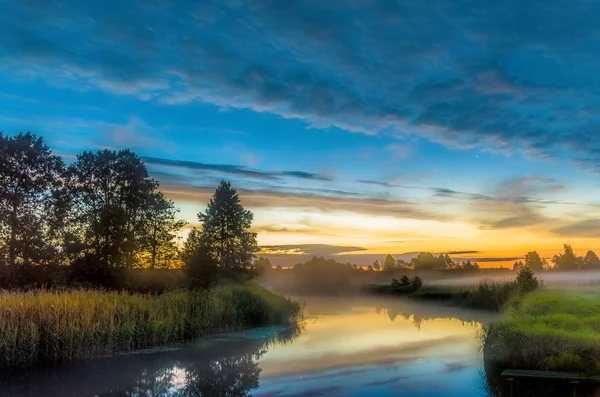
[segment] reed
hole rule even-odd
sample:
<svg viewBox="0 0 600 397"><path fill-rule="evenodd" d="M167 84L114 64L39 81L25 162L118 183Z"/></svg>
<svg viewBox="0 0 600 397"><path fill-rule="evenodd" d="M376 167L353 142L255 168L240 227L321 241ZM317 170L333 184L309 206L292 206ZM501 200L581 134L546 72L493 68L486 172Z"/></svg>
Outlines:
<svg viewBox="0 0 600 397"><path fill-rule="evenodd" d="M302 306L298 303L253 284L241 285L232 284L217 287L209 291L192 291L178 290L155 295L80 289L60 292L37 290L25 292L0 292L0 367L12 367L109 355L119 352L172 344L206 336L215 333L275 324L294 323L301 314Z"/></svg>

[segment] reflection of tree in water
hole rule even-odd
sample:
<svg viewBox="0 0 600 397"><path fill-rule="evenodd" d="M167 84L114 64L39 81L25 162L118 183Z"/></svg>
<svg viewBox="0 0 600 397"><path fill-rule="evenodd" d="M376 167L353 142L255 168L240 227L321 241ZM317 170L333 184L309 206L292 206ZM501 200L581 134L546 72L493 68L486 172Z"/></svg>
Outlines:
<svg viewBox="0 0 600 397"><path fill-rule="evenodd" d="M250 391L259 386L259 377L261 370L258 365L258 360L272 344L288 343L300 333L299 327L278 332L269 338L254 339L244 338L231 338L182 348L178 350L147 354L137 354L78 363L66 368L42 371L21 376L14 376L0 382L0 387L3 391L8 390L8 396L38 396L58 395L67 397L88 395L103 396L125 396L148 397L168 396L177 397L242 397L249 396Z"/></svg>
<svg viewBox="0 0 600 397"><path fill-rule="evenodd" d="M412 317L412 323L419 331L424 321L430 321L438 319L452 319L460 321L463 326L469 325L474 327L478 326L479 322L477 316L481 313L475 312L464 311L459 308L454 308L449 306L429 307L421 307L410 305L402 306L391 304L390 307L378 306L375 307L375 312L378 316L385 313L392 323L397 318L401 318L408 322Z"/></svg>

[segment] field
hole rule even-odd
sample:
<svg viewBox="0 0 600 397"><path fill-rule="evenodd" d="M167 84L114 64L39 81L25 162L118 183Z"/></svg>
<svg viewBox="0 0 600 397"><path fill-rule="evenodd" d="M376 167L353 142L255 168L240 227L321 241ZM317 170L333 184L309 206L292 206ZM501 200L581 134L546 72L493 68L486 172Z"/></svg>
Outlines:
<svg viewBox="0 0 600 397"><path fill-rule="evenodd" d="M148 295L90 290L10 292L0 292L0 367L12 367L109 355L118 352L171 344L202 337L214 333L237 330L266 325L292 323L301 315L302 308L299 303L275 294L257 285L236 285L232 284L215 288L209 291L173 291L158 295Z"/></svg>
<svg viewBox="0 0 600 397"><path fill-rule="evenodd" d="M600 295L593 292L576 293L567 291L547 290L533 293L511 303L505 320L491 324L483 331L482 342L485 361L504 368L582 372L589 374L600 374Z"/></svg>

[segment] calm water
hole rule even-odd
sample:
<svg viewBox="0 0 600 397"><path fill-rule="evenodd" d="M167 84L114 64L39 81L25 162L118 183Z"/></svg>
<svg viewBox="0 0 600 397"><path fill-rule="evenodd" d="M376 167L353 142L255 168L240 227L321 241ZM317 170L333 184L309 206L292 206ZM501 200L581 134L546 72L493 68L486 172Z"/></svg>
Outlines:
<svg viewBox="0 0 600 397"><path fill-rule="evenodd" d="M154 396L240 396L273 397L296 396L477 396L486 395L482 361L477 340L477 332L480 324L494 318L488 313L392 300L318 298L307 300L305 325L301 331L281 328L271 328L221 336L177 348L157 350L77 363L71 365L2 376L0 396Z"/></svg>

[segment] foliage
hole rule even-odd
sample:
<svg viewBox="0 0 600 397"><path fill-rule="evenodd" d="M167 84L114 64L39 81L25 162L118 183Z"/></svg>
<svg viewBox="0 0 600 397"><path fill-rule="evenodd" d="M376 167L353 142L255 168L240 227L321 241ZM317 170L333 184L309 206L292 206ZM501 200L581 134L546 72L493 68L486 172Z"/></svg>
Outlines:
<svg viewBox="0 0 600 397"><path fill-rule="evenodd" d="M517 276L515 280L516 284L522 293L530 292L537 289L540 284L539 280L534 275L534 273L529 266L521 268L518 272Z"/></svg>
<svg viewBox="0 0 600 397"><path fill-rule="evenodd" d="M544 262L536 251L531 251L533 252L528 252L525 256L525 260L524 265L528 268L533 272L540 272L544 270Z"/></svg>
<svg viewBox="0 0 600 397"><path fill-rule="evenodd" d="M433 254L429 252L421 252L416 257L411 260L411 266L416 270L430 271L433 270L448 269L452 263L451 258L446 254L441 254L437 257Z"/></svg>
<svg viewBox="0 0 600 397"><path fill-rule="evenodd" d="M594 251L590 250L588 250L584 258L583 262L584 264L584 268L589 269L595 269L600 268L600 260Z"/></svg>
<svg viewBox="0 0 600 397"><path fill-rule="evenodd" d="M396 262L393 257L389 254L388 254L385 259L383 267L383 270L387 271L391 271L392 270L395 268Z"/></svg>
<svg viewBox="0 0 600 397"><path fill-rule="evenodd" d="M552 260L556 268L560 270L572 270L581 269L584 263L584 258L580 256L576 256L571 246L565 243L564 248L564 254L555 255Z"/></svg>
<svg viewBox="0 0 600 397"><path fill-rule="evenodd" d="M381 267L378 260L376 260L374 261L372 266L375 271L377 271L381 270Z"/></svg>
<svg viewBox="0 0 600 397"><path fill-rule="evenodd" d="M256 270L256 272L260 275L268 274L269 272L273 270L272 266L268 258L260 257L255 261L254 266Z"/></svg>
<svg viewBox="0 0 600 397"><path fill-rule="evenodd" d="M211 255L209 247L205 244L200 243L186 258L184 264L184 271L188 278L191 287L209 288L214 284L217 278L218 264L215 258Z"/></svg>
<svg viewBox="0 0 600 397"><path fill-rule="evenodd" d="M113 151L102 150L95 153L83 152L69 168L69 187L71 202L71 213L76 226L74 234L81 241L86 243L85 253L94 255L111 266L133 266L137 248L147 239L149 211L155 198L154 193L158 185L149 175L144 163L132 152L128 150Z"/></svg>
<svg viewBox="0 0 600 397"><path fill-rule="evenodd" d="M221 181L209 203L206 212L197 214L202 224L202 236L211 251L211 255L216 258L221 268L230 270L250 268L254 255L258 250L256 239L256 234L250 231L253 218L252 212L245 210L241 203L237 192L229 182Z"/></svg>
<svg viewBox="0 0 600 397"><path fill-rule="evenodd" d="M28 132L9 137L0 132L0 263L6 263L12 266L18 263L39 263L52 261L58 254L53 239L53 216L57 207L57 192L60 187L61 177L64 173L64 166L60 157L53 155L42 139Z"/></svg>
<svg viewBox="0 0 600 397"><path fill-rule="evenodd" d="M407 275L403 275L400 279L400 285L404 285L405 286L410 284L410 280L408 276Z"/></svg>
<svg viewBox="0 0 600 397"><path fill-rule="evenodd" d="M600 374L600 330L597 326L600 322L600 299L596 296L585 297L566 292L544 291L525 295L509 314L507 319L490 324L484 331L482 341L485 360L506 368L537 370L551 370L581 372Z"/></svg>
<svg viewBox="0 0 600 397"><path fill-rule="evenodd" d="M37 291L33 292L4 292L0 294L0 367L17 366L26 366L42 362L52 362L112 354L118 352L174 343L197 338L216 332L229 331L258 326L294 322L301 313L300 304L270 292L256 285L228 285L209 291L180 291L168 292L161 295L146 295L88 290L75 290L64 292Z"/></svg>
<svg viewBox="0 0 600 397"><path fill-rule="evenodd" d="M146 212L145 228L141 242L141 254L137 261L140 266L152 268L174 268L179 267L179 258L180 254L176 241L176 233L187 224L185 221L175 219L179 209L175 208L173 201L167 199L162 192L156 192L151 195Z"/></svg>

